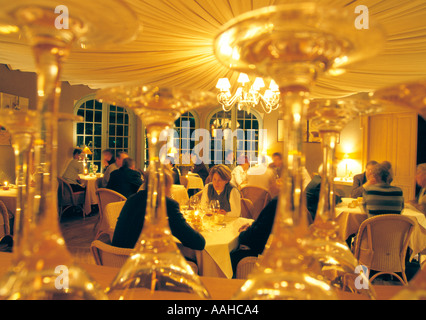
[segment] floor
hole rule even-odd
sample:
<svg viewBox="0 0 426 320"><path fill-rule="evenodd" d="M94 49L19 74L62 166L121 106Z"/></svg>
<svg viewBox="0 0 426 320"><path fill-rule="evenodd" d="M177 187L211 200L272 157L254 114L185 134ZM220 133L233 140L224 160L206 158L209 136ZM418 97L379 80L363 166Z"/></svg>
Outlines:
<svg viewBox="0 0 426 320"><path fill-rule="evenodd" d="M63 236L68 249L73 255L77 263L90 264L96 264L90 250L90 246L95 237L95 230L94 228L99 218L99 213L93 215L87 216L83 219L82 213L76 212L77 213L69 212L62 217L60 225Z"/></svg>

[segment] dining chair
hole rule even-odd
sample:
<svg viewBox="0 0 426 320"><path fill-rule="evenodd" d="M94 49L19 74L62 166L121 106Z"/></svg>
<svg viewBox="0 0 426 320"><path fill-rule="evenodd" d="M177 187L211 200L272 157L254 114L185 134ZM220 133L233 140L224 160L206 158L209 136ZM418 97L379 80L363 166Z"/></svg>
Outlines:
<svg viewBox="0 0 426 320"><path fill-rule="evenodd" d="M96 236L103 232L108 232L109 230L108 220L105 219L106 210L106 206L111 203L118 202L124 202L128 199L121 194L115 191L109 189L103 188L99 188L96 192L98 198L99 214L99 218L97 222L94 227L94 230L96 230Z"/></svg>
<svg viewBox="0 0 426 320"><path fill-rule="evenodd" d="M104 217L103 228L100 228L99 232L105 232L110 235L110 239L112 240L117 220L125 203L125 201L118 201L120 202L115 202L109 203L105 206Z"/></svg>
<svg viewBox="0 0 426 320"><path fill-rule="evenodd" d="M120 268L126 261L133 251L135 249L126 248L122 248L111 245L109 234L101 233L96 240L91 243L90 249L94 258L96 264L104 266ZM187 260L187 262L193 270L195 274L198 274L198 266L194 262Z"/></svg>
<svg viewBox="0 0 426 320"><path fill-rule="evenodd" d="M133 250L134 249L116 247L111 245L110 239L108 234L100 234L96 240L91 243L90 249L92 253L96 264L98 265L119 268L123 265L130 255Z"/></svg>
<svg viewBox="0 0 426 320"><path fill-rule="evenodd" d="M371 282L380 275L385 274L390 274L394 276L405 285L409 284L405 273L405 260L409 241L414 228L414 223L412 219L406 216L391 214L384 214L369 218L361 224L357 235L354 250L354 255L361 265L365 265L370 270L378 271L370 279ZM402 273L402 278L397 274Z"/></svg>
<svg viewBox="0 0 426 320"><path fill-rule="evenodd" d="M251 200L243 198L241 198L241 217L251 219L253 219L254 211L255 210L253 204Z"/></svg>
<svg viewBox="0 0 426 320"><path fill-rule="evenodd" d="M9 212L6 206L3 201L0 201L0 214L3 221L3 226L0 225L0 238L2 238L6 236L11 234L10 229L10 225Z"/></svg>
<svg viewBox="0 0 426 320"><path fill-rule="evenodd" d="M238 264L237 263L236 274L236 279L248 279L249 276L252 271L256 266L258 262L259 258L254 256L247 256L240 260Z"/></svg>
<svg viewBox="0 0 426 320"><path fill-rule="evenodd" d="M253 213L252 215L252 219L256 220L260 213L267 204L271 201L271 197L270 192L266 189L262 187L256 186L245 186L241 189L240 193L241 191L242 198L249 199L252 203L254 207Z"/></svg>
<svg viewBox="0 0 426 320"><path fill-rule="evenodd" d="M85 202L85 191L73 192L71 185L67 182L61 177L57 177L58 181L58 202L59 220L61 220L63 213L70 208L80 208L83 213L83 218L85 218L84 206Z"/></svg>
<svg viewBox="0 0 426 320"><path fill-rule="evenodd" d="M179 177L180 181L180 184L184 186L187 190L188 188L188 178L184 177L186 176L181 176Z"/></svg>

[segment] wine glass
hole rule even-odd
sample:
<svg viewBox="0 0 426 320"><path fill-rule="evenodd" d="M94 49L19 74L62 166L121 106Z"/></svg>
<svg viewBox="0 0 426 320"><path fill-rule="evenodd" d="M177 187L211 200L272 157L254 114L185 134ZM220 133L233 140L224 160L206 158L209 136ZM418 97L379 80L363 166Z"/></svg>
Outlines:
<svg viewBox="0 0 426 320"><path fill-rule="evenodd" d="M168 222L165 195L164 159L166 155L160 153L160 133L164 130L172 127L175 121L182 113L199 106L214 105L216 97L211 93L172 88L160 88L148 86L139 86L127 87L122 87L100 90L97 94L97 100L131 108L144 122L147 129L149 148L149 183L147 189L147 204L144 225L140 236L133 252L110 285L107 289L109 297L119 299L164 299L169 297L170 292L176 293L171 298L195 299L211 297L207 290L181 254L172 236ZM190 203L192 208L196 205L193 196Z"/></svg>
<svg viewBox="0 0 426 320"><path fill-rule="evenodd" d="M17 26L30 46L34 55L37 75L37 111L39 115L35 130L34 156L37 169L35 190L31 203L31 207L27 207L27 221L20 224L29 229L20 231L20 235L24 234L20 258L0 282L0 297L6 299L107 299L105 293L88 275L83 269L76 265L67 249L59 228L57 208L57 148L58 122L62 119L57 109L61 90L60 79L63 63L74 45L80 48L93 47L97 48L109 44L119 44L132 40L138 31L139 24L133 12L121 0L108 0L100 2L80 2L65 0L60 2L62 9L66 8L67 14L60 17L56 13L58 2L51 0L20 0L14 1L0 0L0 20L2 24ZM92 12L106 12L114 8L114 14L105 19L104 15Z"/></svg>
<svg viewBox="0 0 426 320"><path fill-rule="evenodd" d="M375 293L368 279L364 273L358 274L354 271L358 268L358 263L345 241L341 237L339 227L336 221L334 181L336 166L335 152L340 133L347 123L359 116L381 111L381 106L370 101L368 94L362 93L339 99L312 99L309 105L308 114L311 123L319 132L321 139L323 154L323 159L321 177L321 185L318 206L314 222L310 227L312 240L310 251L320 263L323 273L327 280L332 286L342 290L352 291L365 296L371 299L375 299ZM356 278L369 286L356 287L355 282Z"/></svg>
<svg viewBox="0 0 426 320"><path fill-rule="evenodd" d="M198 210L199 204L199 197L195 195L194 195L190 197L190 206L192 210Z"/></svg>
<svg viewBox="0 0 426 320"><path fill-rule="evenodd" d="M370 95L373 100L385 104L390 107L395 106L416 110L426 121L426 80L422 79L422 80L410 82L411 83L401 84L380 89ZM396 300L426 300L426 268L422 268L404 289L399 292L393 299Z"/></svg>
<svg viewBox="0 0 426 320"><path fill-rule="evenodd" d="M210 214L207 216L216 216L220 209L220 204L219 200L211 200L209 204L209 210Z"/></svg>
<svg viewBox="0 0 426 320"><path fill-rule="evenodd" d="M409 83L386 87L378 90L370 95L372 100L387 104L389 106L395 106L407 108L415 110L426 120L426 81L424 78L423 80L415 81Z"/></svg>
<svg viewBox="0 0 426 320"><path fill-rule="evenodd" d="M352 13L343 8L324 7L314 2L305 3L298 2L263 8L242 15L227 23L214 41L216 58L224 65L239 72L254 73L259 76L272 78L280 88L281 106L283 110L284 130L282 183L273 230L265 249L261 264L252 274L250 278L234 297L238 299L336 299L335 291L325 280L318 260L308 252L309 242L305 199L303 195L303 172L305 160L303 152L303 129L309 104L310 90L318 75L326 75L350 63L364 59L377 53L383 45L383 31L371 20L370 29L361 31L354 27Z"/></svg>

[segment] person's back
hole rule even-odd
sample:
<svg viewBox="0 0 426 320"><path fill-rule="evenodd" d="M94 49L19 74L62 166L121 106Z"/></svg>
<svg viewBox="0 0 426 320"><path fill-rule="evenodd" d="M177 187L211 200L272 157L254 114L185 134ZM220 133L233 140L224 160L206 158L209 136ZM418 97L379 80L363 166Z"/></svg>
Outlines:
<svg viewBox="0 0 426 320"><path fill-rule="evenodd" d="M147 190L142 190L128 198L118 218L112 241L113 246L125 248L134 248L143 228L145 219L147 196ZM166 203L168 219L171 231L174 236L179 239L184 246L196 250L203 250L205 245L205 239L200 233L190 227L181 213L179 209L179 204L175 201L167 197L166 199Z"/></svg>
<svg viewBox="0 0 426 320"><path fill-rule="evenodd" d="M403 192L401 188L384 183L379 183L366 188L363 195L363 200L365 211L371 216L383 214L400 214L404 207L404 201Z"/></svg>
<svg viewBox="0 0 426 320"><path fill-rule="evenodd" d="M115 191L123 195L127 198L136 193L139 189L143 182L141 176L140 172L132 169L133 165L133 160L129 158L123 159L123 164L121 168L112 172L108 183L107 188Z"/></svg>
<svg viewBox="0 0 426 320"><path fill-rule="evenodd" d="M387 181L389 181L389 175L391 174L387 167L381 164L377 164L372 168L370 180L372 184L365 188L363 195L363 203L364 209L369 216L369 217L382 214L400 214L404 207L404 201L403 192L401 188L395 186L391 186Z"/></svg>

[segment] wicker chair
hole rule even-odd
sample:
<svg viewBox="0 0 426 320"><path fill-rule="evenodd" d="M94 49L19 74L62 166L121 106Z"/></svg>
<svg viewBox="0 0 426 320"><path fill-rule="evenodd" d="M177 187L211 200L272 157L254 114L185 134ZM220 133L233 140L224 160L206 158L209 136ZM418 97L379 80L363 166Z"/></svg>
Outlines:
<svg viewBox="0 0 426 320"><path fill-rule="evenodd" d="M253 219L254 211L255 210L253 204L251 200L243 198L241 198L241 217L246 218Z"/></svg>
<svg viewBox="0 0 426 320"><path fill-rule="evenodd" d="M134 249L116 247L111 245L110 239L108 234L100 234L96 241L91 242L91 251L93 255L95 261L97 265L120 268L126 261L133 251ZM186 260L193 270L198 275L198 267L194 262Z"/></svg>
<svg viewBox="0 0 426 320"><path fill-rule="evenodd" d="M371 283L377 277L383 274L390 274L394 276L406 286L408 283L405 272L405 261L409 240L413 230L414 222L408 217L391 214L384 214L367 219L361 225L359 229L354 249L354 255L360 264L367 266L370 270L379 271L374 276L370 278ZM397 273L402 273L402 279Z"/></svg>
<svg viewBox="0 0 426 320"><path fill-rule="evenodd" d="M99 221L95 224L96 238L99 234L104 232L109 233L110 229L109 220L105 218L106 210L106 206L111 203L126 201L128 199L119 193L109 189L101 188L96 191L98 197L99 213ZM114 226L115 228L115 223Z"/></svg>
<svg viewBox="0 0 426 320"><path fill-rule="evenodd" d="M256 266L258 262L259 258L257 257L251 256L247 256L240 260L238 264L237 263L236 274L236 279L248 279L248 277L251 272Z"/></svg>
<svg viewBox="0 0 426 320"><path fill-rule="evenodd" d="M83 218L85 218L84 206L85 202L85 191L73 192L71 185L62 178L57 176L58 182L58 202L59 220L60 220L64 212L70 208L76 208L76 207L81 209L83 213Z"/></svg>
<svg viewBox="0 0 426 320"><path fill-rule="evenodd" d="M260 213L263 209L271 200L271 196L268 190L265 189L261 187L255 186L246 186L241 189L241 193L242 197L243 198L251 200L252 203L254 207L254 210L252 215L252 219L256 220Z"/></svg>
<svg viewBox="0 0 426 320"><path fill-rule="evenodd" d="M103 236L104 234L98 235L98 240L93 241L90 248L93 255L95 261L97 265L120 268L125 262L128 258L133 250L133 249L115 247L110 244L109 235Z"/></svg>
<svg viewBox="0 0 426 320"><path fill-rule="evenodd" d="M112 240L112 239L117 221L118 218L125 203L125 201L122 201L118 202L113 202L106 205L105 208L103 218L104 216L103 224L100 228L99 232L104 232L110 235L110 239Z"/></svg>
<svg viewBox="0 0 426 320"><path fill-rule="evenodd" d="M180 180L180 184L184 186L187 190L188 186L188 178L185 178L187 177L181 175L179 178Z"/></svg>

